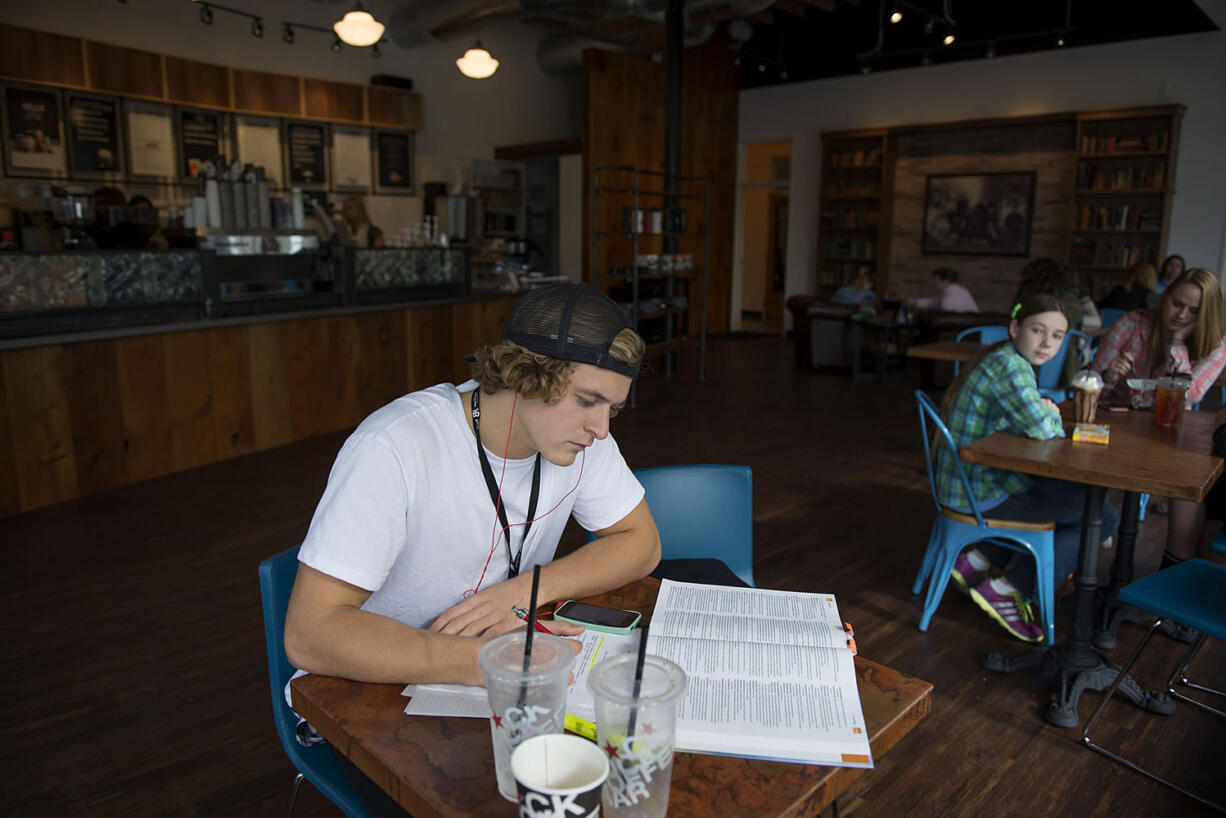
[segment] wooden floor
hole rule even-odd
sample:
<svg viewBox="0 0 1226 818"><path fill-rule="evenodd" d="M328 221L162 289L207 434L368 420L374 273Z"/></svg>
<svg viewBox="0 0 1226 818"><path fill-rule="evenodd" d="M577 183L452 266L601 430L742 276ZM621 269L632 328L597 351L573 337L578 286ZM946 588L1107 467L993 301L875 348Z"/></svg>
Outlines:
<svg viewBox="0 0 1226 818"><path fill-rule="evenodd" d="M260 559L301 539L343 435L333 435L1 520L4 559L0 635L5 671L0 678L0 814L38 816L283 815L292 773L272 729L256 570ZM1020 647L956 592L948 593L927 634L915 630L920 604L910 593L934 512L921 467L915 405L907 385L851 388L846 375L793 372L789 342L776 338L711 341L704 384L693 379L694 360L685 358L675 379L643 378L638 407L615 420L613 431L634 467L687 462L743 463L754 467L756 574L761 587L835 593L865 655L935 684L932 714L841 799L842 814L862 816L1153 816L1206 814L1197 804L1082 748L1078 732L1047 726L1031 680L980 670L976 658L989 649ZM1226 747L1222 722L1184 706L1171 717L1156 717L1124 705L1110 709L1114 737L1226 800L1222 771ZM1158 638L1141 682L1155 686L1175 655L1175 644ZM1214 642L1198 662L1201 678L1212 684L1226 678L1226 650ZM1152 516L1144 525L1142 568L1154 566L1166 519ZM306 817L339 814L308 784L295 814ZM1141 631L1128 625L1112 658L1122 662ZM1080 710L1086 718L1100 694L1086 694ZM572 529L564 543L580 541Z"/></svg>

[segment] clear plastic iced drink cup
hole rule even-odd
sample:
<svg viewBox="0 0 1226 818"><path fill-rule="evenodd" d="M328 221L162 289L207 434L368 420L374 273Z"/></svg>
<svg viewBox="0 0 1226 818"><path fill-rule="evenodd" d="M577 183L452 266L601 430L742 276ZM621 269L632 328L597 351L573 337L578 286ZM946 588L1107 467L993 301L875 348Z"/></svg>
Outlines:
<svg viewBox="0 0 1226 818"><path fill-rule="evenodd" d="M672 770L677 709L688 683L684 671L674 663L660 657L648 655L645 663L639 697L634 697L636 654L623 654L603 661L593 668L588 682L595 701L598 745L609 757L609 773L603 792L604 815L614 818L663 818L667 811Z"/></svg>
<svg viewBox="0 0 1226 818"><path fill-rule="evenodd" d="M479 655L479 664L485 676L490 712L490 723L496 772L500 794L510 801L517 801L517 787L510 768L511 751L525 740L535 736L563 732L570 671L575 655L569 642L559 637L540 633L534 634L531 662L526 672L524 668L524 630L494 638L484 646Z"/></svg>

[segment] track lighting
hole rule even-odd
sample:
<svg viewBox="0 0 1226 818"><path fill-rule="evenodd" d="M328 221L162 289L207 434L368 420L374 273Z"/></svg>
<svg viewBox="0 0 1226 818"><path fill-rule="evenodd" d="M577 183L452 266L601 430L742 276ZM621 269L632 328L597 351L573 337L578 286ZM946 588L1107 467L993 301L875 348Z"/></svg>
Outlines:
<svg viewBox="0 0 1226 818"><path fill-rule="evenodd" d="M925 52L921 59L921 64L926 66L931 65L932 61L931 53Z"/></svg>
<svg viewBox="0 0 1226 818"><path fill-rule="evenodd" d="M379 48L378 43L375 43L371 48L371 56L374 58L378 58L382 56L382 52Z"/></svg>
<svg viewBox="0 0 1226 818"><path fill-rule="evenodd" d="M257 17L251 22L251 34L257 38L262 38L264 34L264 28L262 20Z"/></svg>
<svg viewBox="0 0 1226 818"><path fill-rule="evenodd" d="M997 53L995 49L994 44L989 43L984 55L988 59L995 58Z"/></svg>
<svg viewBox="0 0 1226 818"><path fill-rule="evenodd" d="M951 31L947 33L943 39L943 42L945 46L952 45L955 41L955 34Z"/></svg>
<svg viewBox="0 0 1226 818"><path fill-rule="evenodd" d="M212 9L208 4L201 5L200 15L200 19L203 24L212 25L214 16Z"/></svg>
<svg viewBox="0 0 1226 818"><path fill-rule="evenodd" d="M333 53L341 53L342 49L342 41L338 36L331 45L331 49Z"/></svg>
<svg viewBox="0 0 1226 818"><path fill-rule="evenodd" d="M903 17L901 10L900 11L896 6L890 15L889 20L892 24L896 24L902 21Z"/></svg>
<svg viewBox="0 0 1226 818"><path fill-rule="evenodd" d="M284 43L292 45L295 40L295 35L293 27L288 23L284 23L282 30L281 37Z"/></svg>
<svg viewBox="0 0 1226 818"><path fill-rule="evenodd" d="M929 17L925 21L922 27L923 34L929 35L933 34L935 26L933 18Z"/></svg>
<svg viewBox="0 0 1226 818"><path fill-rule="evenodd" d="M867 61L862 61L859 68L860 72L865 75L869 74L872 70L872 65Z"/></svg>

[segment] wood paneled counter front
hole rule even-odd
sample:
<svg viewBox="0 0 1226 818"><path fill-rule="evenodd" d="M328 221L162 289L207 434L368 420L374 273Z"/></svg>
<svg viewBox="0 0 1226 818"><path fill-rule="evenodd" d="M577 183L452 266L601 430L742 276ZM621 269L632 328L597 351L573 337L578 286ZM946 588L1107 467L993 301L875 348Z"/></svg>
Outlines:
<svg viewBox="0 0 1226 818"><path fill-rule="evenodd" d="M254 321L88 340L77 340L0 350L0 515L12 514L354 426L370 412L398 396L435 383L467 379L469 366L461 359L480 344L498 339L514 297L338 311L316 317L264 316Z"/></svg>

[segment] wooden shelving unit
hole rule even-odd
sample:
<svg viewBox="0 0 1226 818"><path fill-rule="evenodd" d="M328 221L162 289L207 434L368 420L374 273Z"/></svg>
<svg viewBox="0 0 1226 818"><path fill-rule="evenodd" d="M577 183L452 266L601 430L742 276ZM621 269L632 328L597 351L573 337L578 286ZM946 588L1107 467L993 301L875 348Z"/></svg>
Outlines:
<svg viewBox="0 0 1226 818"><path fill-rule="evenodd" d="M862 271L873 276L880 292L885 284L878 276L880 260L887 257L888 241L888 210L891 186L888 131L882 130L872 131L830 132L822 134L823 162L819 222L818 252L819 258L817 284L822 287L836 288L851 281Z"/></svg>
<svg viewBox="0 0 1226 818"><path fill-rule="evenodd" d="M1182 105L1077 114L1076 138L1077 166L1072 189L1068 265L1081 271L1094 296L1101 297L1134 264L1147 261L1158 265L1165 257Z"/></svg>
<svg viewBox="0 0 1226 818"><path fill-rule="evenodd" d="M710 177L680 176L678 194L665 193L665 174L631 165L606 165L593 169L592 284L625 306L637 322L640 335L648 342L647 358L657 358L691 345L699 349L699 379L704 377L705 361L707 285L710 250ZM674 239L678 249L666 252L665 242Z"/></svg>

